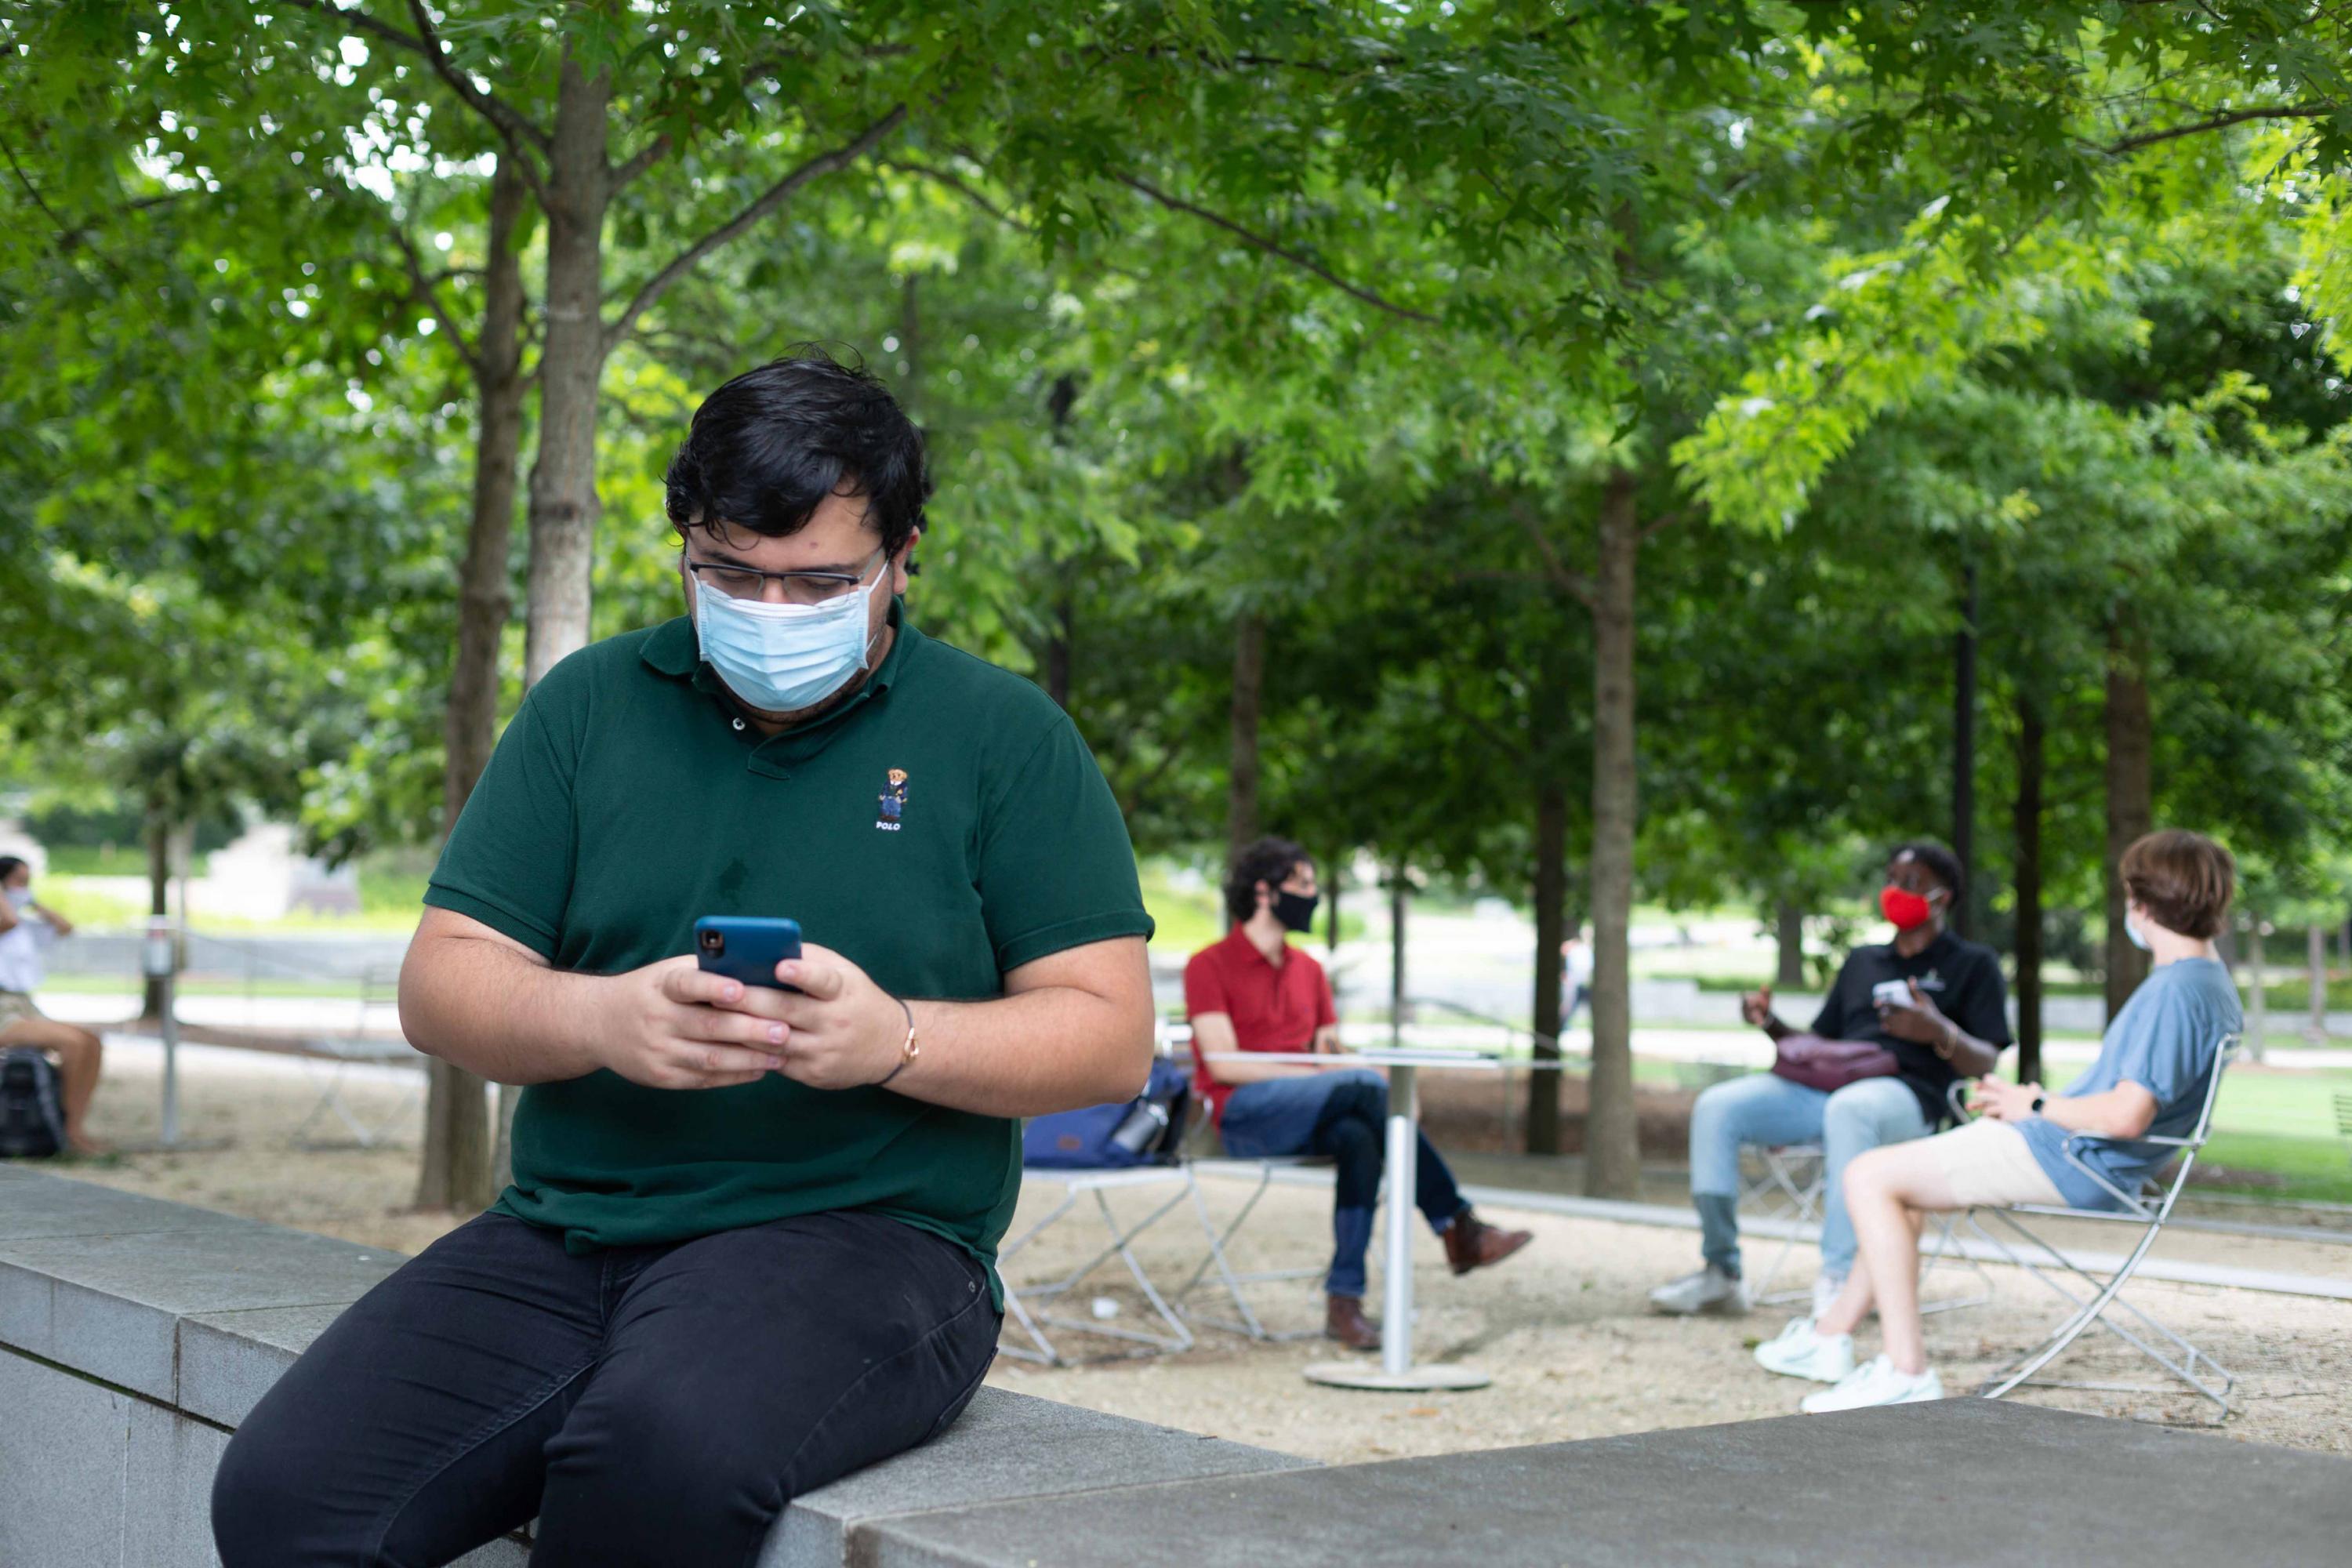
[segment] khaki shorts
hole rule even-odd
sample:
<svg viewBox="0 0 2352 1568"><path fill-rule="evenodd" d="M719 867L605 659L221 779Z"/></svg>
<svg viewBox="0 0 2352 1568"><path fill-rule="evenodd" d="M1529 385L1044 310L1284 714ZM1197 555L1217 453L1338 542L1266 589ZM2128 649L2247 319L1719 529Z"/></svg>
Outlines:
<svg viewBox="0 0 2352 1568"><path fill-rule="evenodd" d="M2023 1133L2011 1124L1984 1118L1927 1140L1925 1147L1934 1152L1958 1207L1994 1206L2021 1204L2060 1205L2065 1201L2034 1155Z"/></svg>
<svg viewBox="0 0 2352 1568"><path fill-rule="evenodd" d="M41 1020L44 1016L34 1004L30 996L22 993L0 991L0 1032L4 1032L18 1021Z"/></svg>

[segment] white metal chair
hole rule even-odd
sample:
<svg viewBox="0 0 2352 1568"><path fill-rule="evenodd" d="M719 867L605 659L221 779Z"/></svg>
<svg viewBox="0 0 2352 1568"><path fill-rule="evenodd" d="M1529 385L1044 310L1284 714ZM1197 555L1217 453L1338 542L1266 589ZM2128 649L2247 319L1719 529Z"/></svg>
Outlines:
<svg viewBox="0 0 2352 1568"><path fill-rule="evenodd" d="M1822 1221L1825 1183L1825 1150L1817 1143L1780 1145L1754 1145L1763 1173L1741 1194L1740 1205L1780 1199L1784 1205L1780 1212L1796 1225L1818 1225ZM1752 1287L1751 1299L1756 1305L1784 1305L1811 1300L1810 1289L1774 1291L1770 1288L1787 1264L1800 1238L1793 1233L1783 1237L1771 1263Z"/></svg>
<svg viewBox="0 0 2352 1568"><path fill-rule="evenodd" d="M1137 1348L1089 1359L1120 1359L1177 1352L1190 1348L1195 1338L1151 1279L1133 1247L1137 1239L1185 1200L1195 1185L1189 1167L1179 1163L1110 1170L1024 1168L1023 1183L1042 1182L1062 1186L1062 1197L1051 1210L1000 1249L998 1272L1004 1285L1008 1315L1031 1340L1033 1348L1006 1343L999 1347L1008 1356L1054 1366L1074 1364L1045 1331L1050 1328L1121 1341ZM1058 1279L1017 1285L1008 1267L1023 1249L1090 1198L1108 1237L1108 1243ZM1158 1328L1129 1328L1104 1319L1061 1316L1046 1309L1076 1291L1082 1283L1115 1258L1124 1264L1159 1324ZM1122 1220L1111 1204L1111 1194L1165 1188L1166 1196L1139 1219Z"/></svg>
<svg viewBox="0 0 2352 1568"><path fill-rule="evenodd" d="M372 1149L413 1129L425 1091L426 1076L421 1069L408 1073L404 1090L388 1110L371 1116L358 1111L345 1096L346 1081L354 1067L422 1068L424 1058L404 1039L387 1039L370 1032L371 1015L397 1002L397 971L373 966L363 972L352 1032L308 1039L304 1061L310 1079L320 1089L319 1098L293 1133L293 1144L305 1150ZM331 1113L349 1135L341 1141L312 1137L312 1129Z"/></svg>
<svg viewBox="0 0 2352 1568"><path fill-rule="evenodd" d="M1320 1324L1306 1330L1278 1331L1267 1328L1247 1294L1247 1287L1300 1280L1320 1280L1328 1270L1322 1267L1247 1270L1235 1268L1229 1251L1280 1170L1329 1166L1327 1156L1306 1155L1242 1158L1224 1155L1211 1118L1204 1114L1195 1121L1187 1150L1217 1150L1215 1153L1188 1152L1184 1163L1190 1173L1256 1179L1238 1211L1222 1226L1215 1223L1198 1179L1192 1180L1191 1197L1207 1247L1200 1262L1171 1298L1178 1312L1196 1321L1259 1342L1285 1342L1320 1335ZM1216 1316L1189 1305L1190 1298L1203 1286L1213 1270L1231 1303L1232 1317ZM1161 1048L1171 1054L1189 1054L1192 1033L1188 1023L1170 1021L1160 1026Z"/></svg>
<svg viewBox="0 0 2352 1568"><path fill-rule="evenodd" d="M1825 1152L1820 1144L1805 1143L1776 1146L1756 1146L1763 1173L1742 1194L1741 1204L1780 1196L1786 1205L1782 1211L1794 1224L1821 1224L1826 1190ZM1921 1313L1925 1315L1984 1305L1992 1299L1991 1279L1980 1263L1958 1247L1956 1215L1930 1215L1937 1235L1923 1258ZM1811 1301L1811 1289L1774 1291L1769 1289L1788 1261L1800 1238L1792 1233L1784 1237L1770 1266L1757 1281L1751 1299L1756 1305L1786 1305ZM1974 1284L1958 1294L1926 1300L1926 1283L1939 1268L1961 1269L1974 1276Z"/></svg>
<svg viewBox="0 0 2352 1568"><path fill-rule="evenodd" d="M1280 1170L1329 1165L1332 1162L1323 1156L1265 1156L1257 1159L1221 1158L1188 1162L1188 1172L1212 1173L1229 1171L1244 1175L1255 1170L1257 1180L1237 1213L1221 1227L1214 1223L1197 1179L1192 1183L1192 1199L1208 1247L1204 1257L1172 1297L1178 1311L1198 1321L1261 1342L1284 1342L1318 1336L1322 1326L1278 1331L1266 1327L1247 1295L1245 1286L1321 1279L1328 1270L1322 1267L1247 1270L1236 1269L1227 1251ZM1188 1299L1213 1270L1233 1306L1233 1318L1212 1316L1186 1305Z"/></svg>
<svg viewBox="0 0 2352 1568"><path fill-rule="evenodd" d="M2177 1331L2158 1321L2121 1295L2165 1227L2210 1133L2224 1071L2240 1049L2240 1037L2231 1034L2218 1044L2197 1120L2186 1137L2151 1136L2125 1142L2178 1150L2177 1164L2143 1181L2136 1192L2125 1193L2081 1156L2085 1146L2111 1142L2078 1132L2065 1140L2067 1162L2115 1198L2116 1209L2082 1209L2061 1205L2030 1205L1969 1210L1969 1224L2009 1260L2071 1303L2071 1310L2047 1336L1991 1375L1978 1391L1985 1398L1999 1398L2021 1386L2052 1386L2145 1394L2169 1390L2142 1384L2049 1380L2035 1377L2095 1323L2110 1331L2228 1415L2236 1376ZM2019 1216L2031 1215L2139 1227L2137 1239L2121 1263L2103 1278L2032 1231ZM2053 1268L2021 1254L1978 1219L1987 1214L2037 1249ZM2108 1315L2116 1306L2173 1351L2171 1355ZM2061 1269L2089 1288L2087 1296L2060 1278Z"/></svg>

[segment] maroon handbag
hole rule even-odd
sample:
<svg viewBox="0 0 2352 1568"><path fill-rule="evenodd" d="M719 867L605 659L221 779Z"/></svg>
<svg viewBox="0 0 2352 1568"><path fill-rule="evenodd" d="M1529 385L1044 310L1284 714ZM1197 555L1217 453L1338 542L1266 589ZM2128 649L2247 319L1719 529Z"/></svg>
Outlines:
<svg viewBox="0 0 2352 1568"><path fill-rule="evenodd" d="M1829 1093L1866 1079L1895 1076L1900 1065L1893 1052L1882 1046L1867 1042L1830 1040L1814 1034L1790 1034L1776 1041L1776 1058L1770 1073L1803 1086Z"/></svg>

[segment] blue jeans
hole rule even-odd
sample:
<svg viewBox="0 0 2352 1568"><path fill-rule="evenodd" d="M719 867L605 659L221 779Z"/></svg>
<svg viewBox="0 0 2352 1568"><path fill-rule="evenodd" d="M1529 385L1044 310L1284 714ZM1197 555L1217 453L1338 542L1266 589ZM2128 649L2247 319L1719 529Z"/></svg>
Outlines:
<svg viewBox="0 0 2352 1568"><path fill-rule="evenodd" d="M1338 1161L1333 1221L1334 1254L1325 1288L1331 1294L1361 1297L1367 1287L1366 1257L1385 1159L1386 1082L1378 1073L1358 1068L1330 1070L1239 1085L1229 1098L1220 1127L1227 1153L1239 1158L1307 1154L1328 1155ZM1416 1206L1441 1235L1465 1205L1445 1163L1424 1135L1420 1135L1416 1158Z"/></svg>
<svg viewBox="0 0 2352 1568"><path fill-rule="evenodd" d="M1701 1217L1705 1259L1737 1276L1740 1266L1734 1208L1740 1192L1739 1152L1741 1145L1822 1144L1825 1158L1822 1250L1823 1273L1840 1278L1851 1270L1857 1246L1841 1193L1843 1171L1854 1156L1870 1148L1922 1137L1930 1131L1914 1091L1897 1078L1865 1079L1830 1094L1764 1072L1715 1085L1699 1095L1693 1110L1689 1139L1692 1192Z"/></svg>

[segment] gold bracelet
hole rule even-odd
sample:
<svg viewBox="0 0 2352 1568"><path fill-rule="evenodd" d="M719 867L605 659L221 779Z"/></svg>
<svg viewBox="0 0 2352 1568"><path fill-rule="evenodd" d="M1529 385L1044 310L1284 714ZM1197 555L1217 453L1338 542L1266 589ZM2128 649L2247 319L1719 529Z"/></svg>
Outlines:
<svg viewBox="0 0 2352 1568"><path fill-rule="evenodd" d="M910 1004L902 998L893 998L898 1001L907 1017L907 1034L903 1043L901 1058L889 1073L872 1086L877 1088L886 1086L918 1059L919 1053L916 1026Z"/></svg>

